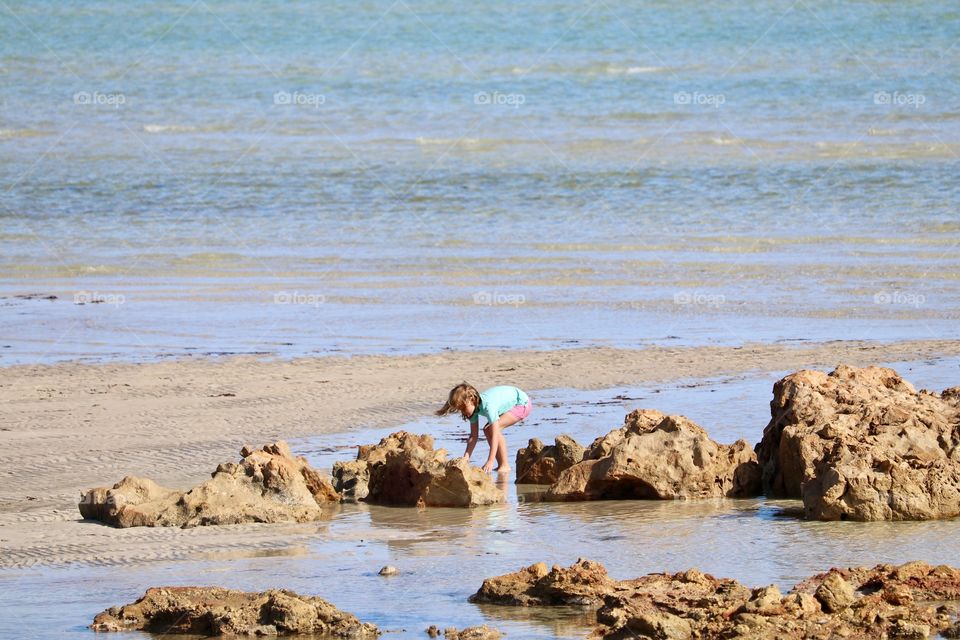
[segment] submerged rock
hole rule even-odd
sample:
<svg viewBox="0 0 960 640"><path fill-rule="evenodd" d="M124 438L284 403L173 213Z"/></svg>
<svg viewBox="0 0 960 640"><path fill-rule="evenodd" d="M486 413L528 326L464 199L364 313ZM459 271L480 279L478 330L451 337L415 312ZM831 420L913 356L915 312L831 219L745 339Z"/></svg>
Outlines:
<svg viewBox="0 0 960 640"><path fill-rule="evenodd" d="M785 640L842 638L925 637L939 633L952 634L960 596L960 569L916 563L834 570L808 578L784 596L775 585L751 589L735 580L718 578L693 569L676 574L657 573L630 580L612 581L601 565L582 559L568 569L557 567L550 571L541 563L512 574L487 579L471 601L496 604L536 606L569 604L579 599L600 604L594 637L631 639L642 638L681 640L696 638L777 638Z"/></svg>
<svg viewBox="0 0 960 640"><path fill-rule="evenodd" d="M519 449L516 456L516 484L552 484L557 481L560 473L582 460L585 452L584 447L567 435L556 436L554 445L546 446L537 438L530 439L527 447Z"/></svg>
<svg viewBox="0 0 960 640"><path fill-rule="evenodd" d="M337 637L362 639L379 637L380 633L375 625L361 622L354 616L339 609L319 597L299 595L291 591L274 589L259 593L238 591L215 587L159 587L148 589L144 596L134 603L106 610L96 616L90 628L99 632L141 630L156 633L207 635L250 635L321 634L326 637Z"/></svg>
<svg viewBox="0 0 960 640"><path fill-rule="evenodd" d="M332 474L335 488L343 492L345 500L352 501L362 500L370 503L403 506L433 506L466 507L504 502L504 492L498 488L490 476L478 467L471 467L463 457L447 461L447 452L442 449L435 450L430 435L417 435L402 431L383 438L377 445L360 446L356 460L335 463Z"/></svg>
<svg viewBox="0 0 960 640"><path fill-rule="evenodd" d="M152 526L170 526L187 527L255 522L306 522L320 519L324 516L323 506L339 502L339 496L328 481L309 465L304 457L295 457L284 440L256 450L247 445L241 450L242 460L238 463L225 463L218 466L211 479L185 492L162 487L148 479L129 475L113 486L90 489L82 497L78 508L84 518L98 520L117 527Z"/></svg>
<svg viewBox="0 0 960 640"><path fill-rule="evenodd" d="M775 383L770 422L757 449L765 490L769 496L803 498L806 518L825 520L919 520L960 516L960 388L949 389L940 394L916 390L891 369L878 367L856 368L842 365L828 375L817 371L802 370Z"/></svg>
<svg viewBox="0 0 960 640"><path fill-rule="evenodd" d="M546 500L637 499L671 499L754 496L760 493L760 473L753 450L744 439L730 445L721 445L710 439L702 427L682 416L668 416L654 410L638 410L626 415L624 426L596 440L585 453L582 461L563 471L546 495Z"/></svg>

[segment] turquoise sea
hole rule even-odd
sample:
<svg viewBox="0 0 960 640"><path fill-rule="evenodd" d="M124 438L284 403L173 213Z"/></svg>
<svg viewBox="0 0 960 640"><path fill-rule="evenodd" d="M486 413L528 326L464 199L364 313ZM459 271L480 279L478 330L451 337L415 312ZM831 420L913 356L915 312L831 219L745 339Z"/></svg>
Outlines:
<svg viewBox="0 0 960 640"><path fill-rule="evenodd" d="M194 353L405 353L479 347L559 347L590 344L739 344L750 340L956 338L960 303L960 82L960 7L948 1L854 2L751 0L740 2L470 2L397 0L321 3L17 1L0 4L0 365L78 359L144 359Z"/></svg>

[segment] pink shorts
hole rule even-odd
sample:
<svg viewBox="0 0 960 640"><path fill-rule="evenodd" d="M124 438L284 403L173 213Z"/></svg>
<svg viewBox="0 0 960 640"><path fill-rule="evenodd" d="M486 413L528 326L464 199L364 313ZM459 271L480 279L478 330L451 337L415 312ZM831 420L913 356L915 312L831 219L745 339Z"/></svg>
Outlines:
<svg viewBox="0 0 960 640"><path fill-rule="evenodd" d="M530 413L532 408L529 400L525 405L516 405L507 412L516 417L518 421L523 419L527 417Z"/></svg>

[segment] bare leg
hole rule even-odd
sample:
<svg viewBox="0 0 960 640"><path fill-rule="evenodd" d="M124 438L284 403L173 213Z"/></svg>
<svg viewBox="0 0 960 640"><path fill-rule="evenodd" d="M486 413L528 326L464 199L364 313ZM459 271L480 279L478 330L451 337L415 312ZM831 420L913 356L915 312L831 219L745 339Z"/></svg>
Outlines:
<svg viewBox="0 0 960 640"><path fill-rule="evenodd" d="M510 468L508 458L508 451L506 442L502 430L499 433L499 445L497 451L497 471L503 473L509 472Z"/></svg>
<svg viewBox="0 0 960 640"><path fill-rule="evenodd" d="M494 424L489 424L484 427L484 433L489 445L490 450L487 461L483 466L483 471L489 471L492 469L494 461L497 459L497 455L500 443L500 437L499 428Z"/></svg>
<svg viewBox="0 0 960 640"><path fill-rule="evenodd" d="M505 472L510 470L507 460L507 450L506 443L501 430L514 424L519 420L514 415L508 412L504 414L495 422L484 427L484 433L490 445L490 453L486 462L483 467L484 471L490 471L493 467L495 460L500 466L498 468ZM502 446L502 454L499 453Z"/></svg>
<svg viewBox="0 0 960 640"><path fill-rule="evenodd" d="M508 412L500 417L498 421L499 425L497 432L499 439L498 447L496 455L497 465L498 463L497 471L501 473L508 473L511 469L509 463L507 443L503 434L504 429L518 422L517 417Z"/></svg>

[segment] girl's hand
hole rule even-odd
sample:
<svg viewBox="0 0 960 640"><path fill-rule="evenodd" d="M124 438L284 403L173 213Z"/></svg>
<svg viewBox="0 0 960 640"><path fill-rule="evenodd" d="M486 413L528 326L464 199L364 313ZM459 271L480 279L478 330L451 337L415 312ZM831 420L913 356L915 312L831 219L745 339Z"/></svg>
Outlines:
<svg viewBox="0 0 960 640"><path fill-rule="evenodd" d="M493 462L489 462L485 464L484 464L482 468L482 472L488 473L492 470L493 466Z"/></svg>

